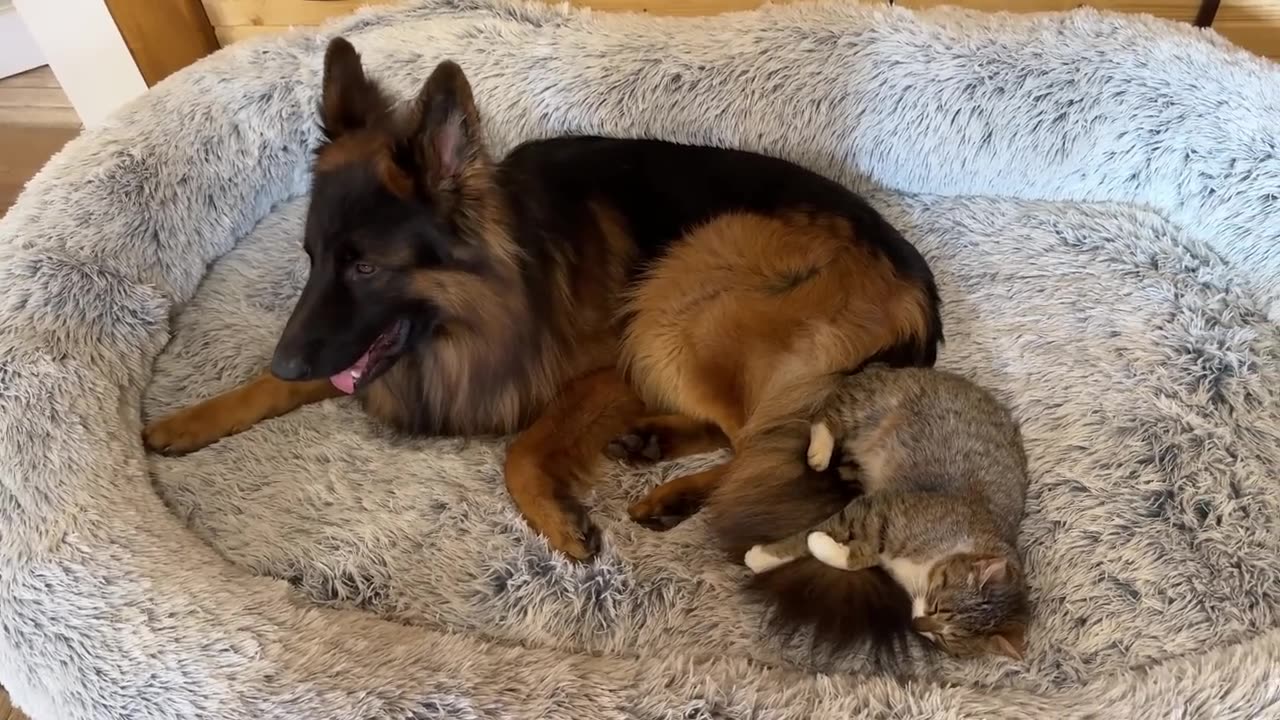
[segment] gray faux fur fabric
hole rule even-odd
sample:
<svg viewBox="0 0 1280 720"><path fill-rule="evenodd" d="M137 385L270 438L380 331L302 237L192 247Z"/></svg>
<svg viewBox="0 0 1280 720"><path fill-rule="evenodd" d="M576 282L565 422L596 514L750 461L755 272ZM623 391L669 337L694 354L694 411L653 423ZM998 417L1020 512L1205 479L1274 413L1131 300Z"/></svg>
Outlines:
<svg viewBox="0 0 1280 720"><path fill-rule="evenodd" d="M230 48L173 77L52 160L0 225L0 682L35 720L203 718L436 718L1253 717L1280 713L1280 336L1273 321L1280 316L1280 69L1189 26L1091 12L1021 18L831 5L786 7L695 21L606 15L489 0L422 0L403 8L367 12L324 30ZM857 656L817 666L801 644L781 643L738 592L746 570L722 562L698 518L664 535L629 524L622 508L676 466L636 473L611 465L591 501L607 545L597 561L578 567L551 553L510 507L499 476L503 439L400 439L370 424L347 399L314 405L182 459L147 457L138 442L142 420L235 384L263 366L306 272L299 242L323 46L334 33L350 36L375 72L405 97L447 56L469 71L495 149L564 131L649 136L747 148L790 158L860 189L925 252L941 282L948 339L941 362L995 389L1022 421L1034 476L1023 534L1035 603L1028 661L921 661L907 678L882 676Z"/></svg>

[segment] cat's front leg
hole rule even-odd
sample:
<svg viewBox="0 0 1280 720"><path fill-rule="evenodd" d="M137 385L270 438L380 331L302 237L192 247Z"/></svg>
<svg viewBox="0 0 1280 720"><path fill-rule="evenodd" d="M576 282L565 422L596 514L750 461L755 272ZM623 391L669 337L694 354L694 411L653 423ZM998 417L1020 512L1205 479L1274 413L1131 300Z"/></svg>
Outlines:
<svg viewBox="0 0 1280 720"><path fill-rule="evenodd" d="M871 568L879 564L879 558L874 546L867 542L858 540L850 540L844 544L837 541L825 532L817 531L808 534L806 540L808 552L821 562L837 569L855 571Z"/></svg>
<svg viewBox="0 0 1280 720"><path fill-rule="evenodd" d="M811 469L821 472L827 470L834 454L836 438L832 431L830 423L824 420L819 420L811 424L809 442L806 453L807 463Z"/></svg>
<svg viewBox="0 0 1280 720"><path fill-rule="evenodd" d="M806 533L799 533L780 541L754 546L745 554L744 563L754 573L759 574L791 562L808 554Z"/></svg>
<svg viewBox="0 0 1280 720"><path fill-rule="evenodd" d="M836 545L841 541L848 540L852 543L858 543L850 538L855 529L865 525L869 504L873 499L861 496L852 501L843 509L816 526L776 542L752 547L745 556L744 563L756 574L762 573L810 554L812 547L809 540L815 535L820 535ZM861 544L873 549L871 543L878 541L877 537L868 539ZM875 558L866 566L877 564Z"/></svg>

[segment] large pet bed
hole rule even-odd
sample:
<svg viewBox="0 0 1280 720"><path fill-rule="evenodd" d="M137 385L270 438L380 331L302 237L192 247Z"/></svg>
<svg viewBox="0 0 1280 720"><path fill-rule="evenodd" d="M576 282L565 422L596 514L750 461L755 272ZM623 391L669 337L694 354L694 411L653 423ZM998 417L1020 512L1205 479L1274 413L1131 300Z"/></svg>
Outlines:
<svg viewBox="0 0 1280 720"><path fill-rule="evenodd" d="M619 718L1248 717L1280 714L1280 337L1280 69L1189 26L1092 12L1024 17L876 9L845 3L688 20L609 15L483 0L425 0L404 8L367 12L321 31L230 48L178 74L54 158L0 225L0 682L36 720L90 718ZM368 422L350 399L316 404L181 459L146 456L139 441L142 420L238 383L264 365L307 269L299 243L324 43L338 32L352 38L374 73L407 97L441 58L456 58L470 74L495 152L526 139L570 131L645 136L747 148L787 157L860 189L927 255L941 283L948 340L939 362L993 387L1022 421L1033 474L1023 535L1035 613L1026 661L927 659L892 677L856 654L829 660L774 636L739 590L746 570L722 561L699 518L661 535L628 522L625 504L680 466L635 471L611 464L590 502L606 537L603 555L585 566L566 562L529 531L503 492L503 439L402 439Z"/></svg>

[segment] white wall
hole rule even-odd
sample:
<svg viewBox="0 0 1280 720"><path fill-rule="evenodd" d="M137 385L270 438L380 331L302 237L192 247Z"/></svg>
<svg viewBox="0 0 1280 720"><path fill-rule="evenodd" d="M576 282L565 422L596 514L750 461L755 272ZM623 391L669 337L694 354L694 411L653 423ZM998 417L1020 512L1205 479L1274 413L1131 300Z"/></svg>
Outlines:
<svg viewBox="0 0 1280 720"><path fill-rule="evenodd" d="M11 0L86 128L101 124L115 109L147 90L146 85L106 7L103 0Z"/></svg>
<svg viewBox="0 0 1280 720"><path fill-rule="evenodd" d="M28 31L10 0L0 0L0 78L8 77L45 64L44 57Z"/></svg>

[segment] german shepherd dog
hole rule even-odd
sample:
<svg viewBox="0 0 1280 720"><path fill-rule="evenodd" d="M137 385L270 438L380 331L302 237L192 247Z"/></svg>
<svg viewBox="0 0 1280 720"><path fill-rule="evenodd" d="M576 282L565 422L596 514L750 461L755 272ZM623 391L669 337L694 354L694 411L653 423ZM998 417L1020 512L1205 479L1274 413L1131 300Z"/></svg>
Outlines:
<svg viewBox="0 0 1280 720"><path fill-rule="evenodd" d="M309 277L265 372L244 385L152 423L143 432L147 447L167 454L192 451L305 404L353 392L370 416L408 433L479 435L517 433L505 464L505 484L523 516L552 546L581 561L598 551L599 535L580 499L610 443L638 462L731 446L742 456L744 429L783 376L789 386L808 379L811 394L829 377L877 359L897 365L931 365L942 337L935 280L921 255L864 201L834 182L782 160L744 152L644 140L568 137L526 143L498 162L487 154L472 89L457 64L441 62L411 104L400 109L366 73L353 46L339 37L326 50L320 113L326 140L318 150L303 243L311 264ZM725 466L676 479L655 489L629 509L634 520L663 528L700 507L727 475ZM828 512L830 505L807 508L778 527L758 527L732 544L783 537ZM720 505L725 517L736 514L733 488L725 487Z"/></svg>

